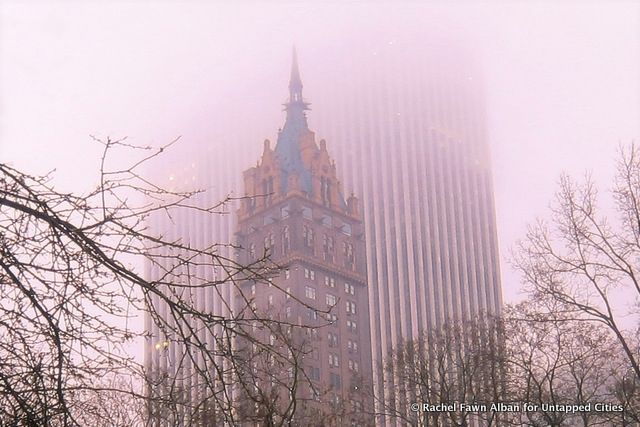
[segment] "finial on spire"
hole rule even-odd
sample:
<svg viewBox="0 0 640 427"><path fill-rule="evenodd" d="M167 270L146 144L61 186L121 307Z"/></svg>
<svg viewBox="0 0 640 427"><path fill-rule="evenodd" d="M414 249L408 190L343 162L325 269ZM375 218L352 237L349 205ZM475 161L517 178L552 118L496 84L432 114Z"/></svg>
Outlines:
<svg viewBox="0 0 640 427"><path fill-rule="evenodd" d="M293 46L292 55L292 64L290 80L289 84L290 96L289 102L298 102L302 101L302 89L303 87L298 66L297 53L295 46Z"/></svg>

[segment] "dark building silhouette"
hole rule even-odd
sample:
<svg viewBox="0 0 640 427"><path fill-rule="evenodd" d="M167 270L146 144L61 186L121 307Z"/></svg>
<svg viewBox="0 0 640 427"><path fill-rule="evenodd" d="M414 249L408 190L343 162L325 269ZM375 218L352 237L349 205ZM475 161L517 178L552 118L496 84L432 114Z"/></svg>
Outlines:
<svg viewBox="0 0 640 427"><path fill-rule="evenodd" d="M268 140L264 142L262 157L256 166L244 171L245 198L238 213L237 237L242 249L240 262L249 265L266 252L274 263L286 268L282 273L261 283L247 281L238 297L250 303L252 315L261 318L267 316L279 322L272 329L255 331L253 337L293 361L303 374L298 376L295 395L299 401L296 419L303 425L315 425L322 414L324 425L365 425L372 407L363 390L371 386L371 358L364 232L356 196L345 198L325 141L316 142L314 133L308 127L305 111L309 109L302 96L302 84L294 51L284 127L279 132L276 146L272 148ZM250 352L255 378L255 393L264 393L271 388L280 396L284 411L290 399L288 388L293 389L294 377L291 366L285 363L287 371L279 372L273 355L265 356L270 360L259 359L260 349L254 345L244 351ZM249 404L245 408L247 419L257 421L270 414Z"/></svg>

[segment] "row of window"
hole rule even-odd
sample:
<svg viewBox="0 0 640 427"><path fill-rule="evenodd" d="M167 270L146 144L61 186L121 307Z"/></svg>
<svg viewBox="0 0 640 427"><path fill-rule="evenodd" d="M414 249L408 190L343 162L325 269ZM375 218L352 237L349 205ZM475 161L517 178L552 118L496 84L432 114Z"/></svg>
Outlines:
<svg viewBox="0 0 640 427"><path fill-rule="evenodd" d="M339 356L334 353L329 353L328 357L328 361L329 367L334 368L340 368ZM320 380L320 368L316 367L311 367L308 372L310 379L315 380ZM359 364L356 360L348 359L348 369L355 372L359 372ZM331 382L331 376L330 379L330 385L340 387L340 377L336 374L334 374L334 383Z"/></svg>
<svg viewBox="0 0 640 427"><path fill-rule="evenodd" d="M330 348L334 348L338 347L339 343L339 335L333 332L328 332L327 336L328 346ZM348 352L353 353L358 353L358 343L348 338L347 343Z"/></svg>
<svg viewBox="0 0 640 427"><path fill-rule="evenodd" d="M314 287L306 285L305 288L305 297L312 299L316 299L316 290ZM332 294L327 294L326 299L327 306L335 306L337 297ZM345 293L355 296L355 290L354 286L346 282L344 286ZM304 271L305 278L311 280L315 280L315 271L305 268ZM327 277L325 277L325 284L331 288L335 288L335 279ZM256 295L256 285L255 283L250 286L251 295ZM288 268L284 272L285 279L290 279L290 272ZM290 287L286 287L286 298L290 299ZM270 304L271 305L273 296L269 294ZM269 287L274 286L270 282Z"/></svg>
<svg viewBox="0 0 640 427"><path fill-rule="evenodd" d="M325 261L334 262L334 253L335 241L333 237L323 233L323 258ZM348 242L343 242L342 249L345 260L344 263L346 267L353 269L355 264L355 258L353 244ZM315 232L313 228L307 225L303 225L303 245L314 253L315 239ZM291 239L289 226L284 226L281 232L282 250L283 254L289 252L291 248ZM263 248L269 255L273 250L276 243L274 233L268 233L263 239ZM257 257L256 245L252 242L249 246L249 256L253 259Z"/></svg>

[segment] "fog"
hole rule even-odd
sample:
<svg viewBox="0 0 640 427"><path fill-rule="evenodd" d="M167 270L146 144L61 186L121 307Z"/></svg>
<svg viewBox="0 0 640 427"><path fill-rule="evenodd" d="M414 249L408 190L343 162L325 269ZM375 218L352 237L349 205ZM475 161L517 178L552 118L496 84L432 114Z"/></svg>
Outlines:
<svg viewBox="0 0 640 427"><path fill-rule="evenodd" d="M510 248L536 217L546 215L562 171L578 176L588 169L604 190L611 181L616 147L640 136L640 2L472 2L453 5L434 2L361 3L317 2L266 3L144 2L5 2L0 3L0 159L35 174L55 169L60 188L82 191L95 181L100 149L88 135L118 138L127 136L131 143L161 145L180 135L184 151L206 147L224 159L225 150L244 150L246 167L258 160L265 137L273 140L284 119L280 107L286 97L292 44L298 48L306 98L313 104L308 123L321 139L327 132L315 125L314 114L327 104L316 103L333 77L340 88L352 84L333 72L333 63L356 55L362 48L374 53L380 46L394 44L406 58L421 54L421 43L455 46L479 67L483 87L494 187L504 295L506 303L520 299L519 279L508 262ZM244 167L237 168L238 180Z"/></svg>

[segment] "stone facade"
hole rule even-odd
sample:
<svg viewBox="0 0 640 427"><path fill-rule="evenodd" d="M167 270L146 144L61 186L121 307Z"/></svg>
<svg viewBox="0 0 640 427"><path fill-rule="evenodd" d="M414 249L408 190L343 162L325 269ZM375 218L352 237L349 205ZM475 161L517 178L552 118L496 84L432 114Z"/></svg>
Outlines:
<svg viewBox="0 0 640 427"><path fill-rule="evenodd" d="M265 140L262 156L257 165L244 172L245 198L238 213L237 239L240 246L240 263L249 265L265 255L282 269L275 277L266 278L264 282L248 281L242 285L238 297L251 307L249 316L268 317L280 323L274 329L253 331L253 337L266 346L279 349L279 353L289 360L294 359L301 373L294 381L290 365L285 362L286 372L275 372L279 362L272 357L268 363L254 359L253 363L256 374L256 392L271 388L280 396L281 407L293 400L286 396L288 387L301 403L296 416L302 424L319 425L317 415L322 414L322 425L366 425L371 418L371 358L364 233L357 198L352 195L345 200L336 172L336 166L329 155L325 141L316 142L314 133L308 129L305 112L309 108L302 98L302 85L294 55L286 122L279 134L275 149ZM246 408L249 419L257 420L265 416L256 409ZM254 344L252 351L254 357L261 351Z"/></svg>

